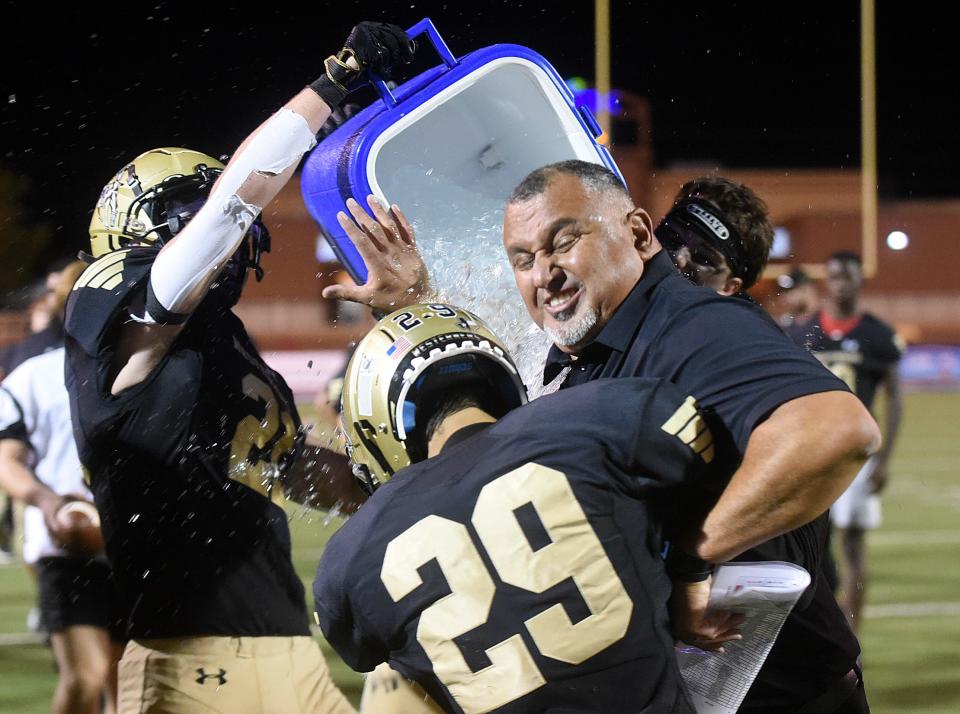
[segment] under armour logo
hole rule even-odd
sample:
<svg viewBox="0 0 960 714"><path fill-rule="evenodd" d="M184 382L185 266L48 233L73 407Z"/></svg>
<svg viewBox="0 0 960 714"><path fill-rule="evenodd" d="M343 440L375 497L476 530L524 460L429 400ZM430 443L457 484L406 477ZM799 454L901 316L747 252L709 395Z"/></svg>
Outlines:
<svg viewBox="0 0 960 714"><path fill-rule="evenodd" d="M218 673L214 674L207 674L203 668L198 668L194 671L199 675L195 681L199 684L204 684L208 678L213 678L217 680L220 685L224 685L226 682L226 670L220 668Z"/></svg>

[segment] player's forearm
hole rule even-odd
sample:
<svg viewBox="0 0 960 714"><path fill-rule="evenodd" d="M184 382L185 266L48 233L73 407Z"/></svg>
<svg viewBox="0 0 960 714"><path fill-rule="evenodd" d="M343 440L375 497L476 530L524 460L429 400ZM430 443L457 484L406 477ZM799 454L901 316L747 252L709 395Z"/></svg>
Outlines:
<svg viewBox="0 0 960 714"><path fill-rule="evenodd" d="M883 443L877 455L879 461L883 464L887 464L893 452L894 447L899 434L903 410L902 394L899 383L887 388L887 399L884 422Z"/></svg>
<svg viewBox="0 0 960 714"><path fill-rule="evenodd" d="M185 315L196 309L226 262L238 248L244 236L265 205L275 197L292 176L301 158L315 143L315 133L330 114L330 107L309 89L305 89L252 133L236 152L213 188L205 205L183 230L163 248L151 271L151 287L158 302L168 312Z"/></svg>
<svg viewBox="0 0 960 714"><path fill-rule="evenodd" d="M196 309L225 263L236 250L248 229L262 210L289 181L304 154L316 144L315 136L332 112L332 107L310 87L305 87L247 137L237 149L215 184L205 205L185 229L166 245L154 265L151 277L153 292L162 307L175 314L187 314Z"/></svg>
<svg viewBox="0 0 960 714"><path fill-rule="evenodd" d="M840 391L806 396L782 405L752 433L741 465L692 540L698 556L713 563L728 560L747 549L811 521L825 511L848 486L866 459L878 449L880 441L879 429L867 411L853 395Z"/></svg>
<svg viewBox="0 0 960 714"><path fill-rule="evenodd" d="M331 108L312 90L305 88L247 137L234 154L214 188L214 194L229 195L236 194L246 203L262 208L270 202L288 182L304 154L315 145L315 136L331 113Z"/></svg>
<svg viewBox="0 0 960 714"><path fill-rule="evenodd" d="M298 459L284 476L284 491L287 498L310 508L326 510L334 509L344 514L353 514L367 498L353 475L347 456L323 447L313 446L306 446Z"/></svg>
<svg viewBox="0 0 960 714"><path fill-rule="evenodd" d="M25 504L42 508L47 502L59 500L59 496L37 479L34 473L26 464L25 453L22 457L20 446L6 443L0 443L0 488L12 498Z"/></svg>

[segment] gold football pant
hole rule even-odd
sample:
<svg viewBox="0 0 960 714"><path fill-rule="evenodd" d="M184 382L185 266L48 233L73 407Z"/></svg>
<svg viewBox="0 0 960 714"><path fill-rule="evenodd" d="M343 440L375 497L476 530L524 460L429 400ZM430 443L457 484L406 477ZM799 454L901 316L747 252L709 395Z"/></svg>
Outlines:
<svg viewBox="0 0 960 714"><path fill-rule="evenodd" d="M332 681L328 668L318 646L310 637L205 637L130 641L119 665L119 714L350 714L356 712Z"/></svg>

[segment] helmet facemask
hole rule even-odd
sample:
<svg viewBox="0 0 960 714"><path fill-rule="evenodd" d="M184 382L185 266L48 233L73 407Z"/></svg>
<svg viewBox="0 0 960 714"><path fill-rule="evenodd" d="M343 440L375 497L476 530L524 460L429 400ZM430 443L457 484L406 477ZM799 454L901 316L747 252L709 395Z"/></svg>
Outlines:
<svg viewBox="0 0 960 714"><path fill-rule="evenodd" d="M102 192L96 209L103 224L117 226L119 248L147 244L161 246L173 238L200 209L208 196L212 187L222 170L198 164L191 175L174 175L147 189L142 188L133 163L122 171ZM126 211L119 211L116 195L123 186L127 188L135 195Z"/></svg>

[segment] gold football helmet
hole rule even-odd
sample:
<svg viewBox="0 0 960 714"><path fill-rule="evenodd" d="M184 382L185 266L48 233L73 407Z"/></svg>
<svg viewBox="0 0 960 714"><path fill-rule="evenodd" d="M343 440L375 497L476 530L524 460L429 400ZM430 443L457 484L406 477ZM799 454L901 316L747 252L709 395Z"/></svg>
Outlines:
<svg viewBox="0 0 960 714"><path fill-rule="evenodd" d="M163 233L175 234L180 226L170 226L166 210L168 198L204 198L224 167L222 163L210 156L184 148L159 148L143 153L121 169L102 190L92 215L90 226L91 252L97 258L133 243L152 244L170 237Z"/></svg>
<svg viewBox="0 0 960 714"><path fill-rule="evenodd" d="M404 308L382 318L357 346L346 371L342 401L342 421L354 473L369 493L400 469L427 457L425 429L438 396L447 396L468 385L480 385L487 400L483 408L497 418L527 401L526 392L514 362L501 342L479 318L465 310L441 303Z"/></svg>
<svg viewBox="0 0 960 714"><path fill-rule="evenodd" d="M90 225L91 251L94 259L132 244L160 246L176 235L202 206L216 180L224 169L224 164L211 156L185 148L167 147L150 150L138 156L120 170L103 189L93 212ZM241 284L248 268L254 269L258 281L264 276L260 263L261 254L270 251L270 235L259 216L252 225L231 266Z"/></svg>

